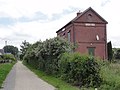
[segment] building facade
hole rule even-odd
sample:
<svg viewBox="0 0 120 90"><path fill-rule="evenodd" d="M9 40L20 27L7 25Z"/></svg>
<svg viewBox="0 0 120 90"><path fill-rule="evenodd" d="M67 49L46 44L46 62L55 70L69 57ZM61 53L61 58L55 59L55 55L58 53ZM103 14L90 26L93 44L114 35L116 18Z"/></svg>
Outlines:
<svg viewBox="0 0 120 90"><path fill-rule="evenodd" d="M56 32L58 36L66 38L67 40L73 43L78 45L78 46L75 51L78 52L82 53L83 54L87 54L92 55L96 57L98 57L102 59L107 59L107 40L106 25L108 22L104 19L95 11L90 7L83 12L78 12L76 17Z"/></svg>

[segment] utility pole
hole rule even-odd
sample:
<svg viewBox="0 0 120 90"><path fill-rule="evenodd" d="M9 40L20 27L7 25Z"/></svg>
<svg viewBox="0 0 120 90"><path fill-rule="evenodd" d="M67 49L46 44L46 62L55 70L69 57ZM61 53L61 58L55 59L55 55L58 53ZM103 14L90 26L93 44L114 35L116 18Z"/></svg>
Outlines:
<svg viewBox="0 0 120 90"><path fill-rule="evenodd" d="M7 46L7 41L5 41L5 46Z"/></svg>

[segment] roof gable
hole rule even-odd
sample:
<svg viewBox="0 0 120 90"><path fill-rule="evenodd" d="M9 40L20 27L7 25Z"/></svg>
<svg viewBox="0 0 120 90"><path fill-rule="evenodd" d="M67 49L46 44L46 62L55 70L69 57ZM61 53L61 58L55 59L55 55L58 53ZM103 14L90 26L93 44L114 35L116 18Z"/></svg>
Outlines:
<svg viewBox="0 0 120 90"><path fill-rule="evenodd" d="M90 22L103 23L107 24L108 22L104 19L95 11L90 7L76 17L71 21L76 22Z"/></svg>
<svg viewBox="0 0 120 90"><path fill-rule="evenodd" d="M102 23L107 24L108 22L103 18L95 11L90 7L87 9L83 12L82 12L78 15L72 20L69 22L64 26L55 33L57 33L67 26L74 22L87 22L98 23Z"/></svg>

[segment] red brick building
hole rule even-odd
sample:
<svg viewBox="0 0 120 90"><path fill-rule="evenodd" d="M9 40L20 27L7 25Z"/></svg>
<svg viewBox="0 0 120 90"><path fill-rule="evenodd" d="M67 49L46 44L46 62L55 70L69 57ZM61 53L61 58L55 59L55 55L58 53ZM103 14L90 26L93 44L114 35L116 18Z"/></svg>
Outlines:
<svg viewBox="0 0 120 90"><path fill-rule="evenodd" d="M107 40L106 25L108 22L104 19L95 11L90 7L83 12L78 12L76 17L56 32L58 36L66 38L67 40L75 44L76 42L78 46L79 47L75 50L81 53L88 54L98 57L102 59L107 59Z"/></svg>

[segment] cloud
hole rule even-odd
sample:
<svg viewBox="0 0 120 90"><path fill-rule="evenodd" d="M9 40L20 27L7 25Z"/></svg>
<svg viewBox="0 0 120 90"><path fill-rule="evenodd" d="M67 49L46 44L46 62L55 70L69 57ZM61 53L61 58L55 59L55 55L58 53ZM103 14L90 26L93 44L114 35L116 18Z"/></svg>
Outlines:
<svg viewBox="0 0 120 90"><path fill-rule="evenodd" d="M26 22L39 21L44 21L48 20L48 16L45 14L39 11L37 13L36 11L32 17L23 16L19 18L18 17L18 22Z"/></svg>
<svg viewBox="0 0 120 90"><path fill-rule="evenodd" d="M16 20L12 18L8 17L0 17L0 25L5 26L11 25L15 24Z"/></svg>
<svg viewBox="0 0 120 90"><path fill-rule="evenodd" d="M35 38L31 35L20 32L17 31L15 32L10 31L13 32L6 35L1 36L0 39L0 44L1 42L0 46L4 47L3 46L5 45L5 41L7 41L7 45L13 45L18 47L19 49L21 44L24 40L27 40L28 42L33 43L35 41L37 41L36 38Z"/></svg>
<svg viewBox="0 0 120 90"><path fill-rule="evenodd" d="M9 40L10 40L13 41L11 40L16 41L23 40L33 38L31 35L26 34L22 33L15 32L13 33L9 36L8 36L5 38L9 38Z"/></svg>
<svg viewBox="0 0 120 90"><path fill-rule="evenodd" d="M120 46L120 39L117 38L120 38L120 36L118 35L114 36L112 36L107 40L110 41L111 41L113 49L114 47L119 48Z"/></svg>
<svg viewBox="0 0 120 90"><path fill-rule="evenodd" d="M110 0L106 0L102 1L101 5L102 7L106 5L106 4L110 2Z"/></svg>
<svg viewBox="0 0 120 90"><path fill-rule="evenodd" d="M61 13L53 13L51 19L52 21L57 20L58 20L66 15L73 13L78 10L79 10L79 9L75 7L71 7L71 5L69 8L65 9L63 9Z"/></svg>
<svg viewBox="0 0 120 90"><path fill-rule="evenodd" d="M25 16L22 16L18 18L13 18L7 15L6 15L2 12L0 12L0 26L6 26L4 27L9 26L13 26L15 24L21 22L19 23L26 22L30 22L37 21L44 22L49 20L47 19L49 19L47 15L39 11L37 12L36 12L32 15L34 16L29 17ZM4 15L6 16L3 16Z"/></svg>

